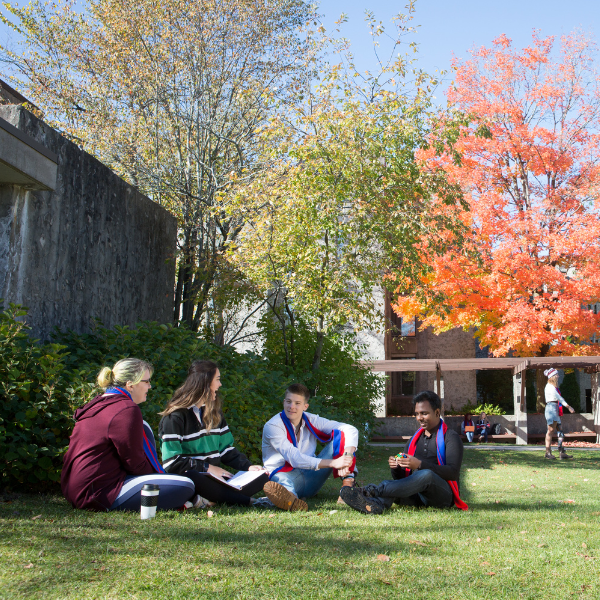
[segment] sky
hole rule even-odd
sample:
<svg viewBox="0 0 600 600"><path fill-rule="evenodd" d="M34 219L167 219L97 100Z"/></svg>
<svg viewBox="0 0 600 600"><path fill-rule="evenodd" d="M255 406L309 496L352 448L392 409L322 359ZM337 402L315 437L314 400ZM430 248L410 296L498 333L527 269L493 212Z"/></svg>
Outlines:
<svg viewBox="0 0 600 600"><path fill-rule="evenodd" d="M418 28L413 40L419 44L418 65L431 74L438 70L449 70L452 56L463 59L469 58L468 50L474 47L490 46L492 41L501 34L505 34L513 40L514 46L520 48L530 44L533 29L539 29L542 36L553 35L559 37L578 28L600 41L600 1L594 0L417 0L412 24ZM329 32L340 14L345 13L349 20L342 28L342 34L351 41L357 65L362 69L376 70L376 61L372 50L371 37L364 19L365 9L373 11L375 17L391 30L391 20L394 14L405 11L406 0L379 0L369 3L364 0L322 0L320 7L323 24ZM448 74L446 84L452 79Z"/></svg>
<svg viewBox="0 0 600 600"><path fill-rule="evenodd" d="M468 58L468 50L482 45L489 46L494 38L503 33L512 39L516 48L530 44L532 29L539 29L543 36L551 35L560 36L578 28L598 39L600 35L600 1L593 0L417 0L413 24L418 27L414 39L419 45L419 66L429 72L449 69L452 55L462 58ZM334 23L343 12L349 18L342 30L343 35L351 40L357 64L362 70L376 70L376 61L372 50L371 37L364 21L365 9L373 10L376 18L391 29L391 20L394 14L404 11L406 1L380 0L369 2L365 0L321 0L319 9L322 16L322 22L328 31L334 29ZM0 44L11 37L8 29L0 22ZM0 4L0 11L5 12Z"/></svg>

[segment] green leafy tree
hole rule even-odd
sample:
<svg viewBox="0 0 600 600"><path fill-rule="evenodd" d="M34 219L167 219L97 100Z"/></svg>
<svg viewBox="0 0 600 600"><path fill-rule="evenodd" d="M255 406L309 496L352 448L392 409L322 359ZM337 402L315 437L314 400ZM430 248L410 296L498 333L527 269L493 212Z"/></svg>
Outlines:
<svg viewBox="0 0 600 600"><path fill-rule="evenodd" d="M350 323L357 328L383 328L383 314L372 292L381 285L419 270L421 251L438 255L445 243L445 231L459 229L454 212L459 197L436 172L421 173L414 154L424 145L430 121L431 91L436 82L423 73L412 70L408 58L400 54L381 66L379 75L359 74L349 56L347 65L328 66L319 85L306 90L305 102L277 115L261 132L263 160L271 166L240 190L236 201L227 205L232 214L241 214L244 225L230 249L230 259L264 296L275 293L281 298L289 322L295 313L315 333L311 369L318 371L326 337ZM393 51L397 51L402 36L410 32L410 14L399 16ZM386 31L371 18L370 24L376 40Z"/></svg>

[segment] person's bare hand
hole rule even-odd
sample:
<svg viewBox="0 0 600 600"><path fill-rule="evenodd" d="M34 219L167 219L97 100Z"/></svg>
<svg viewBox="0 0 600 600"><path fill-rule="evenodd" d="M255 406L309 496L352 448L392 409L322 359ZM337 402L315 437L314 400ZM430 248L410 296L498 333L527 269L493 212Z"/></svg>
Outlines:
<svg viewBox="0 0 600 600"><path fill-rule="evenodd" d="M350 474L351 472L349 467L344 467L346 468L338 469L338 476L342 478L343 478Z"/></svg>
<svg viewBox="0 0 600 600"><path fill-rule="evenodd" d="M264 467L261 465L252 465L247 469L250 471L260 471L264 470Z"/></svg>
<svg viewBox="0 0 600 600"><path fill-rule="evenodd" d="M569 409L570 413L574 413L575 412L573 407L569 406L568 407L568 411Z"/></svg>
<svg viewBox="0 0 600 600"><path fill-rule="evenodd" d="M336 459L333 459L330 464L331 468L337 469L338 471L345 468L349 467L352 463L353 457L344 455Z"/></svg>
<svg viewBox="0 0 600 600"><path fill-rule="evenodd" d="M207 472L223 479L227 479L233 476L232 475L229 471L227 471L219 467L212 465L210 465Z"/></svg>
<svg viewBox="0 0 600 600"><path fill-rule="evenodd" d="M398 465L397 460L395 456L390 456L388 459L388 464L391 469L394 469L398 467Z"/></svg>
<svg viewBox="0 0 600 600"><path fill-rule="evenodd" d="M401 467L410 469L414 471L418 469L421 465L421 461L413 456L409 456L405 458L401 458L397 459L397 464Z"/></svg>

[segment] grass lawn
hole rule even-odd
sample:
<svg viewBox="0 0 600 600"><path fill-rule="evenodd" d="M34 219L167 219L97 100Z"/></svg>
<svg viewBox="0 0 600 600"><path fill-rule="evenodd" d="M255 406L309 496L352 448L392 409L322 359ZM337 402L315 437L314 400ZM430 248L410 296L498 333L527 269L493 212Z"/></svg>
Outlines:
<svg viewBox="0 0 600 600"><path fill-rule="evenodd" d="M465 454L461 487L470 511L393 509L380 516L365 516L335 504L338 486L331 481L309 505L309 513L219 508L211 519L205 511L160 514L154 520L142 522L136 513L89 513L72 510L61 497L23 495L0 503L0 598L138 598L183 599L280 598L393 599L572 598L600 599L600 452L572 450L573 462L544 461L542 448L537 452L467 450ZM362 483L378 481L388 476L385 448L372 448L360 461Z"/></svg>

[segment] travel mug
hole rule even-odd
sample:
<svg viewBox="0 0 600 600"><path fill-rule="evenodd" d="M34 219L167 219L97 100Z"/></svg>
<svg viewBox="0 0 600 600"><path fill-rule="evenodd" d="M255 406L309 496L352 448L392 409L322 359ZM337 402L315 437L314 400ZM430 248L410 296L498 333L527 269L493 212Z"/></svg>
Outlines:
<svg viewBox="0 0 600 600"><path fill-rule="evenodd" d="M142 489L141 494L141 519L150 519L155 517L159 493L159 486L155 484L145 484Z"/></svg>

